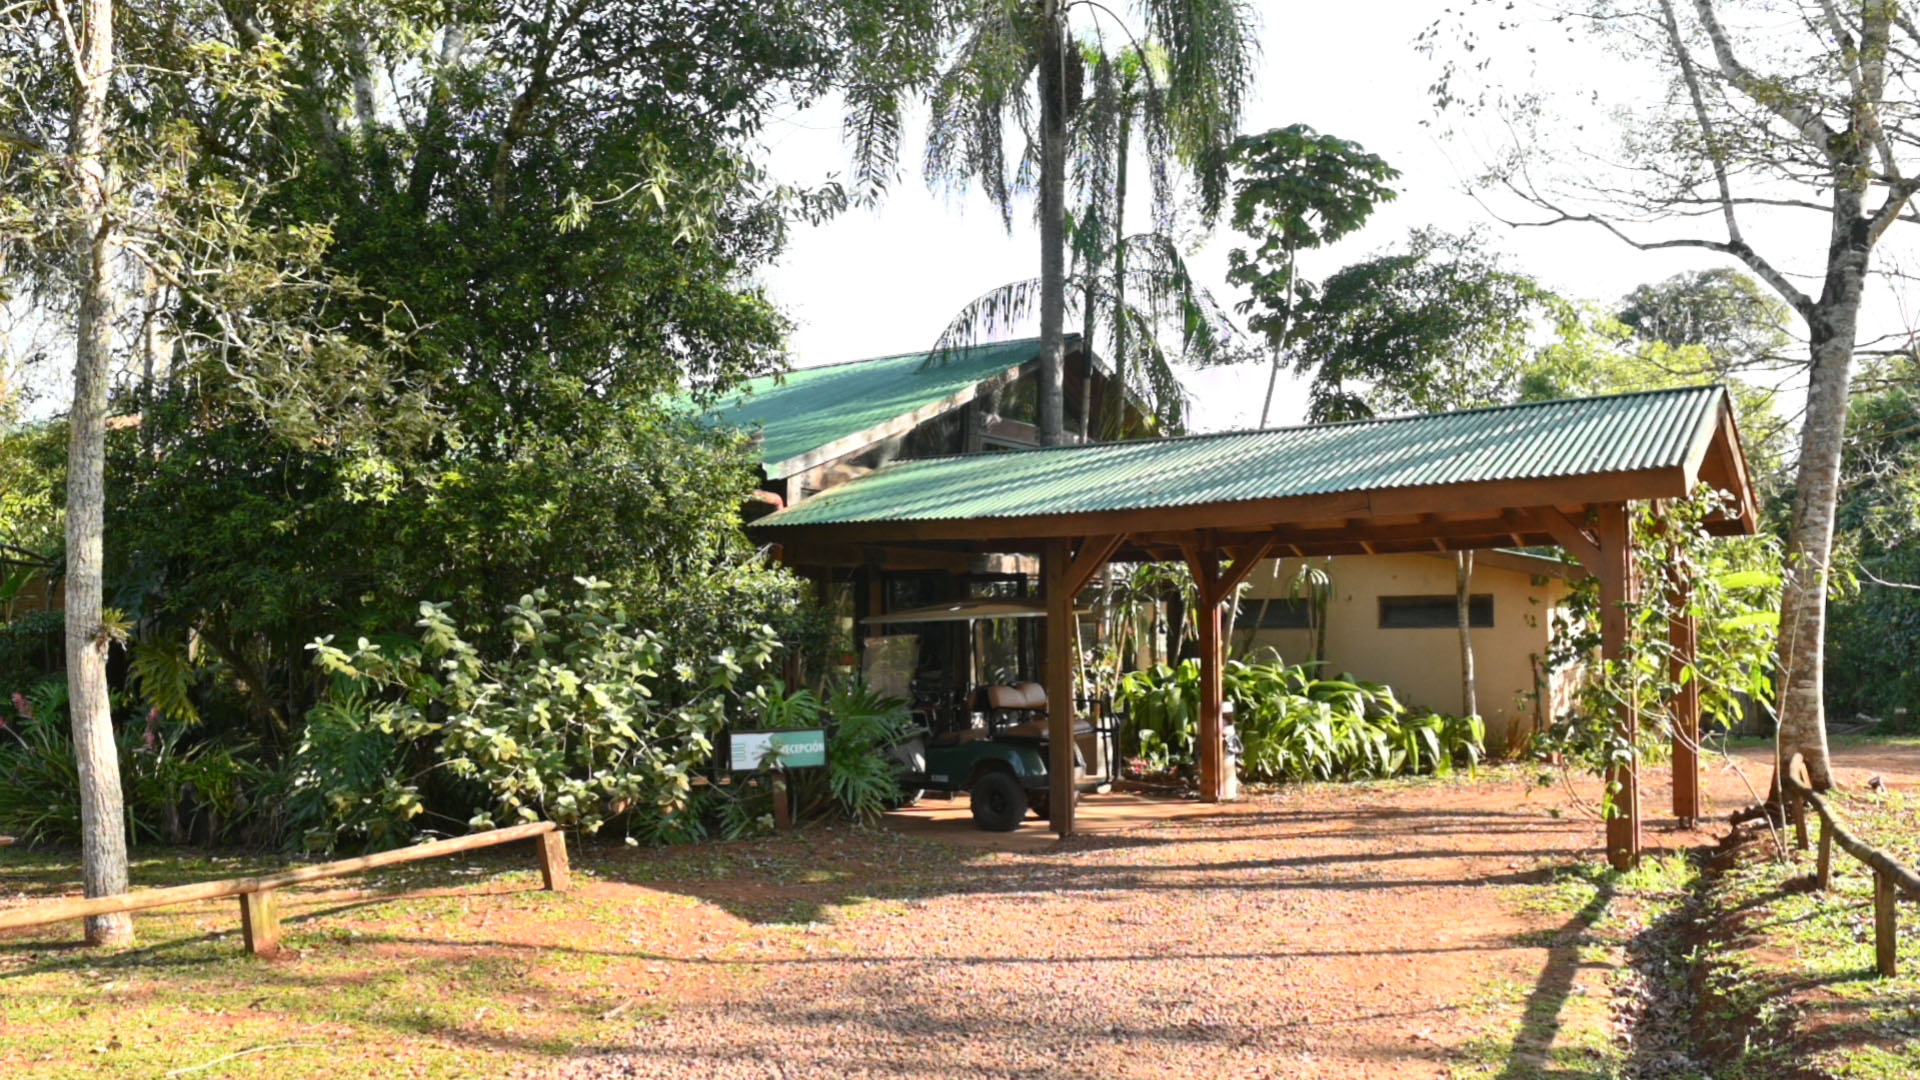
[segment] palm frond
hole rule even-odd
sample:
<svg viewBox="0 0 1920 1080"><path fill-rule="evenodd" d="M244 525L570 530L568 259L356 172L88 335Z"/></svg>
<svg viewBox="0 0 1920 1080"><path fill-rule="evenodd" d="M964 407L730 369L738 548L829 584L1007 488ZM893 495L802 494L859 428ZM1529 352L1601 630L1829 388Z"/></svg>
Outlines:
<svg viewBox="0 0 1920 1080"><path fill-rule="evenodd" d="M1019 7L1010 2L991 4L966 35L948 69L938 79L931 95L928 139L923 172L930 187L962 188L976 181L1001 214L1004 226L1011 228L1013 193L1022 185L1019 175L1008 171L1005 138L1009 113L1024 136L1030 129L1031 108L1026 87L1038 61L1035 43ZM1017 156L1024 163L1035 140L1027 136L1028 147Z"/></svg>
<svg viewBox="0 0 1920 1080"><path fill-rule="evenodd" d="M899 176L899 153L902 136L900 95L889 88L873 85L852 87L847 93L843 130L851 152L855 199L862 204L873 205Z"/></svg>
<svg viewBox="0 0 1920 1080"><path fill-rule="evenodd" d="M1130 285L1136 285L1150 298L1149 306L1178 328L1183 362L1197 366L1214 366L1243 360L1237 327L1209 290L1199 284L1178 248L1164 233L1142 233L1127 238Z"/></svg>
<svg viewBox="0 0 1920 1080"><path fill-rule="evenodd" d="M1040 279L1030 278L1002 285L976 298L961 309L943 330L922 364L921 370L928 370L945 364L958 353L964 351L1034 315L1040 302ZM1070 286L1068 293L1071 298L1074 292Z"/></svg>
<svg viewBox="0 0 1920 1080"><path fill-rule="evenodd" d="M1252 87L1256 60L1256 31L1253 7L1244 0L1141 0L1151 37L1167 50L1167 112L1172 122L1175 146L1182 159L1193 163L1204 215L1211 220L1225 200L1228 162L1221 150L1232 143L1244 103Z"/></svg>

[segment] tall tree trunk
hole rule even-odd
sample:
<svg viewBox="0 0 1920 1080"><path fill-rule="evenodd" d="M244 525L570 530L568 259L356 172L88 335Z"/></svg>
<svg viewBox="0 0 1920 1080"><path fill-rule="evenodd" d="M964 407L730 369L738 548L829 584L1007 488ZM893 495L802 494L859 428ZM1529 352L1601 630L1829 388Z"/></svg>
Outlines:
<svg viewBox="0 0 1920 1080"><path fill-rule="evenodd" d="M1046 0L1042 14L1042 36L1038 77L1042 109L1040 189L1041 275L1040 338L1038 413L1040 442L1044 445L1058 445L1065 442L1063 353L1065 281L1064 214L1065 131L1064 16L1060 0Z"/></svg>
<svg viewBox="0 0 1920 1080"><path fill-rule="evenodd" d="M1115 297L1113 309L1115 356L1114 414L1112 420L1115 439L1124 435L1127 416L1127 395L1130 366L1128 359L1128 328L1126 311L1127 259L1125 223L1130 147L1131 114L1124 107L1118 121L1113 238L1114 242L1114 281Z"/></svg>
<svg viewBox="0 0 1920 1080"><path fill-rule="evenodd" d="M1470 550L1456 553L1456 609L1461 659L1462 685L1462 716L1478 715L1473 647L1471 637L1471 580L1473 569L1473 554Z"/></svg>
<svg viewBox="0 0 1920 1080"><path fill-rule="evenodd" d="M1858 215L1836 215L1836 234L1841 233L1845 217L1857 225L1850 235L1836 235L1822 297L1810 326L1811 363L1807 404L1801 435L1776 657L1779 706L1778 751L1782 765L1796 752L1804 755L1814 787L1823 790L1831 786L1823 703L1826 595L1859 310L1869 251Z"/></svg>
<svg viewBox="0 0 1920 1080"><path fill-rule="evenodd" d="M77 202L71 240L80 277L73 404L71 408L66 525L65 634L71 720L81 797L83 882L86 897L124 893L128 887L126 834L117 751L112 726L106 668L108 648L102 597L105 426L114 301L114 271L121 242L112 209L112 175L106 159L107 101L114 70L111 0L81 0L79 52L71 135ZM131 917L124 913L88 918L85 939L93 945L126 945L133 939Z"/></svg>
<svg viewBox="0 0 1920 1080"><path fill-rule="evenodd" d="M1261 414L1260 427L1264 428L1268 425L1272 402L1276 391L1278 378L1291 325L1295 268L1295 256L1292 237L1286 239L1285 256L1287 264L1286 307L1283 312L1280 332L1274 337L1269 378Z"/></svg>
<svg viewBox="0 0 1920 1080"><path fill-rule="evenodd" d="M1082 353L1082 406L1078 433L1084 443L1096 434L1093 423L1094 405L1094 380L1093 351L1097 322L1097 280L1100 263L1100 237L1093 236L1084 243L1083 278L1083 304L1080 342ZM1088 224L1096 221L1095 216L1090 211L1086 216ZM1111 583L1102 595L1111 595Z"/></svg>
<svg viewBox="0 0 1920 1080"><path fill-rule="evenodd" d="M1330 578L1330 569L1333 556L1328 556L1322 570L1328 577L1327 584L1311 589L1309 596L1313 636L1312 659L1317 664L1324 664L1327 658L1326 641L1328 619L1333 588Z"/></svg>

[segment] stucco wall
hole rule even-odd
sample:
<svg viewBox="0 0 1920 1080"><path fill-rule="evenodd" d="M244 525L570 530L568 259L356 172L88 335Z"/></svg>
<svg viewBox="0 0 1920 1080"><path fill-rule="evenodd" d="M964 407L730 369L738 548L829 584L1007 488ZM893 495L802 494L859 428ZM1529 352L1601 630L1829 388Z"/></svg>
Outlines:
<svg viewBox="0 0 1920 1080"><path fill-rule="evenodd" d="M1454 594L1453 556L1411 554L1339 557L1315 562L1325 567L1333 583L1326 633L1327 671L1391 685L1404 702L1456 714L1462 706L1458 634L1455 628L1381 629L1378 624L1380 596ZM1536 655L1543 663L1550 642L1552 606L1567 594L1563 580L1477 565L1470 590L1493 597L1493 626L1473 629L1477 705L1487 724L1489 749L1503 748L1513 730L1527 731L1532 723ZM1263 596L1285 602L1298 560L1269 560L1251 578L1248 604L1256 605ZM1254 647L1272 646L1290 663L1311 658L1311 639L1305 630L1262 630L1252 634ZM1235 634L1236 647L1249 638Z"/></svg>

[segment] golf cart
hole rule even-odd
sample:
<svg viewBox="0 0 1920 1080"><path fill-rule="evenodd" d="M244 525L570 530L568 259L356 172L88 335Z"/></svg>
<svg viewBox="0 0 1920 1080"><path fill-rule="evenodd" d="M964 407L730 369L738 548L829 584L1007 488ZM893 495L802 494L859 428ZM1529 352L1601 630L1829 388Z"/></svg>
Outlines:
<svg viewBox="0 0 1920 1080"><path fill-rule="evenodd" d="M1030 811L1044 821L1050 812L1048 701L1044 687L1035 682L977 686L923 666L918 635L869 638L863 671L874 686L899 686L910 700L919 723L914 735L889 751L902 768L903 803L909 805L928 795L947 798L966 792L976 825L987 832L1018 829ZM973 623L982 620L1035 618L1046 614L1043 606L1023 599L971 598L915 607L868 617L863 623L885 625L966 624L965 639L971 648ZM1108 790L1118 758L1118 729L1101 703L1080 700L1076 704L1075 741L1076 789L1083 792Z"/></svg>
<svg viewBox="0 0 1920 1080"><path fill-rule="evenodd" d="M1049 738L1045 689L1037 683L980 687L961 708L920 710L924 726L919 734L894 749L894 758L903 765L902 786L909 803L925 795L952 796L967 792L975 825L986 831L1012 831L1021 825L1030 811L1044 821L1050 814ZM1117 726L1097 722L1075 719L1075 789L1085 794L1109 790ZM1088 753L1105 766L1097 771L1088 769Z"/></svg>

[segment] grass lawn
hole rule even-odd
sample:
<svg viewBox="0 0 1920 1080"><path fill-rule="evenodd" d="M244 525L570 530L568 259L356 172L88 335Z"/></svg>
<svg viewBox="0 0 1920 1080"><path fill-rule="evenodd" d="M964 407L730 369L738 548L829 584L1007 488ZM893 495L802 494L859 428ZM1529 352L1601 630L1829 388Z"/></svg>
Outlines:
<svg viewBox="0 0 1920 1080"><path fill-rule="evenodd" d="M1486 1018L1485 1032L1467 1045L1450 1074L1454 1078L1498 1077L1504 1080L1609 1080L1624 1074L1651 1050L1662 1050L1685 1035L1662 1018L1627 1011L1624 1004L1645 1002L1639 983L1668 976L1685 964L1665 928L1683 914L1700 881L1698 860L1687 852L1651 855L1633 870L1623 873L1589 860L1560 860L1542 882L1504 887L1500 897L1509 910L1554 921L1531 935L1532 942L1549 950L1549 962L1538 980L1497 985L1477 1010Z"/></svg>
<svg viewBox="0 0 1920 1080"><path fill-rule="evenodd" d="M564 896L542 892L530 845L458 856L283 892L284 954L271 962L250 957L241 948L236 900L200 903L136 914L137 949L107 956L78 946L79 924L37 928L0 938L0 1076L151 1078L241 1054L185 1076L495 1076L630 1038L636 1025L683 1003L746 990L758 976L754 967L728 963L731 952L774 953L823 947L815 920L864 898L848 893L847 844L857 844L864 877L875 869L874 844L882 848L881 877L929 855L920 843L840 829L806 836L658 852L597 848L575 852L575 888ZM137 860L132 873L138 886L162 886L259 872L278 865L271 859L211 858L166 850ZM0 899L56 894L79 875L72 856L0 849ZM750 876L756 886L729 909L674 890L674 883ZM695 953L708 961L699 965L668 962Z"/></svg>
<svg viewBox="0 0 1920 1080"><path fill-rule="evenodd" d="M1799 853L1786 863L1776 857L1772 839L1764 837L1721 855L1722 870L1709 891L1707 917L1714 931L1704 950L1703 1022L1727 1080L1804 1076L1877 1078L1920 1076L1920 906L1904 899L1899 906L1899 977L1883 980L1874 971L1871 871L1835 848L1832 889L1824 894L1812 890L1813 852ZM1909 865L1920 864L1920 794L1910 791L1874 792L1856 789L1833 792L1830 804L1858 835Z"/></svg>

